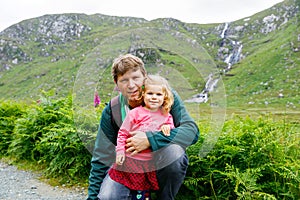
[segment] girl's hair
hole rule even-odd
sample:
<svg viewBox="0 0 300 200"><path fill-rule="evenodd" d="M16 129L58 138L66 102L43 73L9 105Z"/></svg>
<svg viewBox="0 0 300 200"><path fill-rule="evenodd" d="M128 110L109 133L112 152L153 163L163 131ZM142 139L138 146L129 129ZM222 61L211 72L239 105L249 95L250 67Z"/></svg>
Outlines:
<svg viewBox="0 0 300 200"><path fill-rule="evenodd" d="M126 55L122 55L115 59L112 65L111 74L116 84L117 82L118 76L123 75L128 71L131 70L135 71L140 70L144 76L146 76L146 72L143 61L139 58L133 55L129 54L124 54Z"/></svg>
<svg viewBox="0 0 300 200"><path fill-rule="evenodd" d="M162 112L163 114L167 114L171 109L172 104L173 106L174 99L173 94L171 90L170 86L167 80L164 78L158 75L147 75L146 79L145 77L144 86L142 87L142 95L146 91L148 85L157 85L162 86L162 88L164 95L164 101L162 105Z"/></svg>

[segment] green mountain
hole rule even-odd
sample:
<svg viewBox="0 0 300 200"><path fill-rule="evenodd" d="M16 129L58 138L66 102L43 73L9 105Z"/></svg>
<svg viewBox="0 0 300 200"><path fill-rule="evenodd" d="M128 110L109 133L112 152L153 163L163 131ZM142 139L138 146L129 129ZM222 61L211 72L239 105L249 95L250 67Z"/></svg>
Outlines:
<svg viewBox="0 0 300 200"><path fill-rule="evenodd" d="M2 99L30 99L37 100L41 91L55 89L57 96L63 96L71 92L77 94L78 100L91 100L94 89L98 90L102 99L109 99L114 92L114 88L109 69L113 60L118 54L133 53L144 59L148 71L152 73L160 73L168 78L171 83L182 95L184 100L198 98L200 93L210 95L210 90L218 90L222 86L229 106L277 106L297 108L300 104L299 97L300 53L299 0L287 0L264 11L249 17L232 22L219 24L204 24L184 23L176 19L166 18L149 21L141 18L108 16L99 14L92 15L74 14L47 15L36 18L25 20L6 29L0 33L0 91Z"/></svg>

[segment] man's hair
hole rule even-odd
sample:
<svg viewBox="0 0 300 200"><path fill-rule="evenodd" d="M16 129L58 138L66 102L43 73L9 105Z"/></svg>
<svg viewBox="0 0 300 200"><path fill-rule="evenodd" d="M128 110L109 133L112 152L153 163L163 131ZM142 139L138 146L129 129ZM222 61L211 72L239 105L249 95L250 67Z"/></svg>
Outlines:
<svg viewBox="0 0 300 200"><path fill-rule="evenodd" d="M162 88L164 95L164 102L162 105L162 112L163 114L167 114L171 109L172 104L173 106L174 99L173 92L172 94L171 88L167 80L164 78L158 75L147 75L147 76L144 82L143 93L146 91L148 85L157 85L162 86Z"/></svg>
<svg viewBox="0 0 300 200"><path fill-rule="evenodd" d="M135 71L140 70L144 76L146 76L146 72L143 61L139 58L136 56L129 54L124 54L126 55L122 55L115 59L112 65L112 68L111 73L115 83L117 83L118 77L123 75L130 70L131 70Z"/></svg>

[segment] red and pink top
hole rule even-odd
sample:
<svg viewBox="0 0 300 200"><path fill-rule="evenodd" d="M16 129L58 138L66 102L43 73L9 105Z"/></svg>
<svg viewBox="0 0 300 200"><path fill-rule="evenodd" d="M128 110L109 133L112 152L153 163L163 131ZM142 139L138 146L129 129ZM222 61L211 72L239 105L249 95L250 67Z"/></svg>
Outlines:
<svg viewBox="0 0 300 200"><path fill-rule="evenodd" d="M141 106L139 106L129 111L126 117L123 122L121 127L118 133L116 152L125 152L126 146L125 148L126 140L131 136L129 132L136 131L140 131L144 132L151 131L160 131L162 125L170 125L171 130L174 126L172 115L170 114L163 115L160 109L156 111L151 111ZM126 153L126 156L131 157L135 159L142 160L149 160L152 158L150 149L147 149L133 156L130 155L130 153Z"/></svg>

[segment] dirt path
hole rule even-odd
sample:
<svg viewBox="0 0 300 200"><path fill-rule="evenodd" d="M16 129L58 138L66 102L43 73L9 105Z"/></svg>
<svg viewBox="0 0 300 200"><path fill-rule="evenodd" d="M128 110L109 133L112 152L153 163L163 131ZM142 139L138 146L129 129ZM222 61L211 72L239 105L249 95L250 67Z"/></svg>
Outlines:
<svg viewBox="0 0 300 200"><path fill-rule="evenodd" d="M38 175L33 173L22 170L18 170L15 166L9 165L5 163L0 160L0 180L1 184L0 191L0 200L61 200L82 200L86 199L86 188L76 188L72 189L61 187L54 187L47 184L43 182L38 179Z"/></svg>

